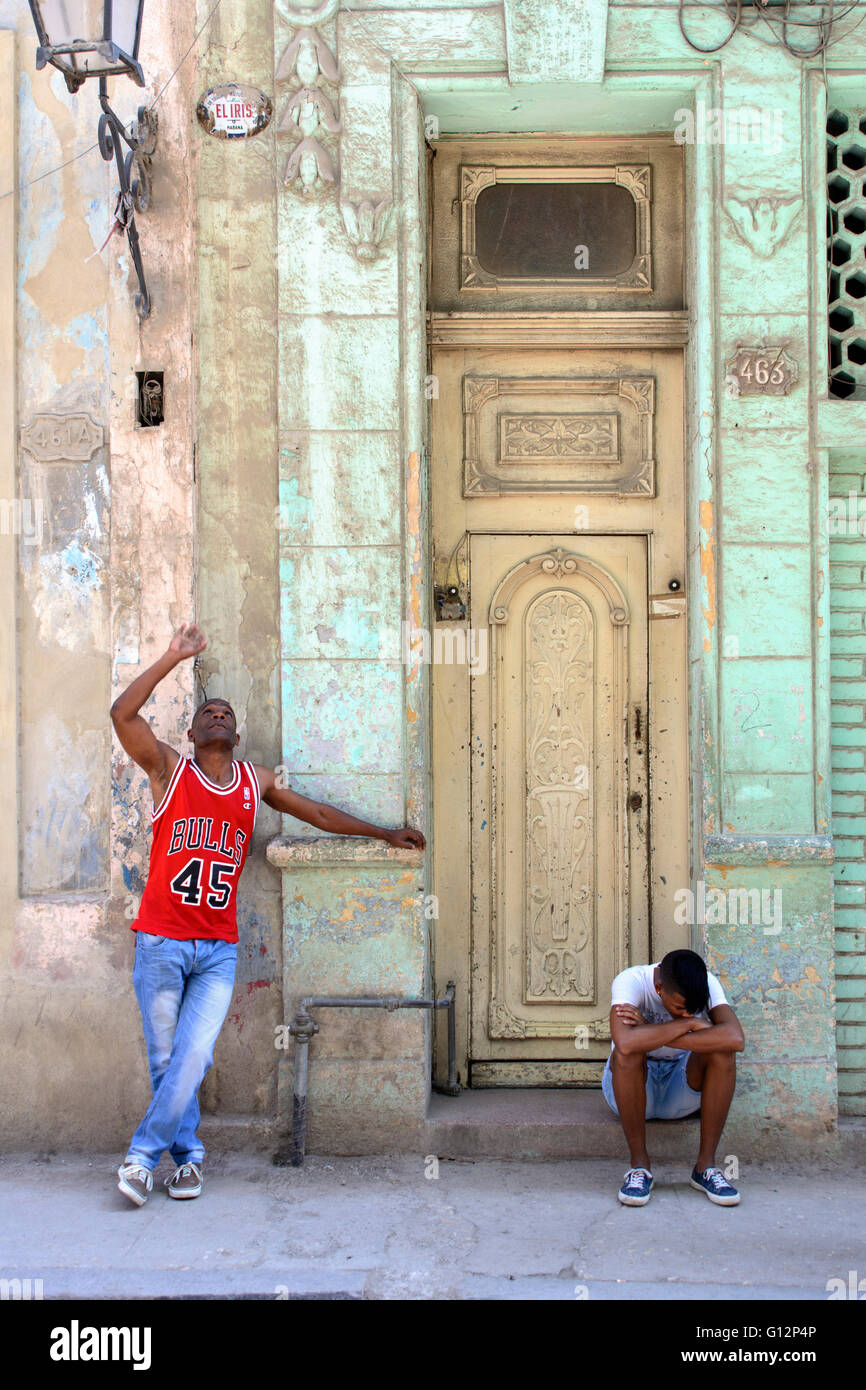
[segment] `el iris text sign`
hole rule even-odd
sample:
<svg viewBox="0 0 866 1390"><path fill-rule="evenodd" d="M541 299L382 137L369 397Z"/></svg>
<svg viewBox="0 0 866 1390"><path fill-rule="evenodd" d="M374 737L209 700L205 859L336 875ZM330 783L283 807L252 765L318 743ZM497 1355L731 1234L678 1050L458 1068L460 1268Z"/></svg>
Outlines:
<svg viewBox="0 0 866 1390"><path fill-rule="evenodd" d="M264 93L254 87L232 83L210 88L199 101L196 112L199 121L207 133L223 139L245 139L257 134L266 128L272 117L272 103Z"/></svg>

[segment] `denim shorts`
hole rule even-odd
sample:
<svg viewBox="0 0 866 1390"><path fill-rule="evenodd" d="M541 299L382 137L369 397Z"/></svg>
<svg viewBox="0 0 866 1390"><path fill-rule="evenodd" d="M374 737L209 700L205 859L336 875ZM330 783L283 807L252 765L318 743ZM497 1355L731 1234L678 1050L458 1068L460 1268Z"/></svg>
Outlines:
<svg viewBox="0 0 866 1390"><path fill-rule="evenodd" d="M699 1111L701 1104L701 1094L689 1085L686 1078L686 1068L691 1052L685 1051L680 1058L666 1059L647 1058L646 1099L646 1119L680 1119ZM602 1079L602 1092L611 1109L618 1115L614 1094L609 1056Z"/></svg>

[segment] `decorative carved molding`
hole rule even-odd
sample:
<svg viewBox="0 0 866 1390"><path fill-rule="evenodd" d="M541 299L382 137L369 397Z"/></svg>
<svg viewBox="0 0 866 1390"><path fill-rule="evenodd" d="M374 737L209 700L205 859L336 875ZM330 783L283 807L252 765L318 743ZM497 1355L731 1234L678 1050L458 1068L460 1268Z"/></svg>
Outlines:
<svg viewBox="0 0 866 1390"><path fill-rule="evenodd" d="M655 489L653 442L655 403L655 380L651 377L572 378L463 377L464 438L463 496L559 491L654 496ZM595 410L584 414L552 412L539 414L502 411L495 424L482 421L482 410L498 397L567 396L577 394L625 400L636 414L636 431L633 426L627 455L621 442L622 426L617 412ZM531 439L549 443L559 435L558 447L533 453Z"/></svg>
<svg viewBox="0 0 866 1390"><path fill-rule="evenodd" d="M520 562L507 572L495 590L489 605L488 618L491 626L500 626L508 621L509 612L508 605L513 594L530 575L540 570L557 577L578 573L585 574L602 593L607 601L611 623L617 627L626 625L629 620L627 599L619 584L604 570L580 554L558 547L551 551L539 553Z"/></svg>
<svg viewBox="0 0 866 1390"><path fill-rule="evenodd" d="M296 74L304 86L311 87L322 77L334 84L339 83L339 70L337 61L328 45L315 28L305 26L298 31L282 54L276 73L276 80L289 80Z"/></svg>
<svg viewBox="0 0 866 1390"><path fill-rule="evenodd" d="M538 463L573 457L602 462L619 459L618 417L612 413L593 413L582 415L558 414L501 414L499 418L500 434L500 457L504 460L531 458Z"/></svg>
<svg viewBox="0 0 866 1390"><path fill-rule="evenodd" d="M532 1038L559 1038L574 1037L574 1026L569 1024L549 1023L539 1024L534 1021L518 1017L498 997L492 997L488 1007L488 1032L491 1039ZM610 1042L609 1022L606 1016L579 1025L587 1038L594 1041Z"/></svg>
<svg viewBox="0 0 866 1390"><path fill-rule="evenodd" d="M460 245L460 289L500 289L533 291L554 287L597 292L600 288L630 290L652 290L651 221L651 169L649 165L564 166L461 165L460 172L461 240ZM497 184L524 184L528 183L614 183L630 194L635 204L635 252L632 264L616 274L569 276L498 276L482 265L477 256L475 215L478 197L485 189Z"/></svg>
<svg viewBox="0 0 866 1390"><path fill-rule="evenodd" d="M277 66L276 82L296 80L298 84L284 109L277 128L278 134L300 134L302 138L291 152L284 171L283 182L305 197L318 195L337 180L337 160L326 144L326 136L338 134L341 126L334 101L322 87L323 81L336 86L339 81L339 69L336 59L324 39L310 23L308 18L294 36L284 51ZM329 19L338 7L338 0L329 0L329 4L318 7ZM281 12L289 22L296 22L291 16L298 13L283 5Z"/></svg>
<svg viewBox="0 0 866 1390"><path fill-rule="evenodd" d="M489 717L497 737L483 739L503 759L517 754L504 748L507 731L523 745L522 769L504 779L495 765L489 771L490 852L489 909L491 992L487 1023L490 1038L562 1038L574 1034L574 1018L551 1018L543 1006L555 1004L583 1009L593 1004L597 985L595 977L594 787L592 770L596 764L594 694L600 682L595 663L605 613L612 630L607 680L613 709L626 707L628 602L620 585L604 568L577 552L558 547L521 560L504 575L492 594L488 610L491 633ZM526 848L524 861L523 964L522 1006L514 1000L509 984L516 939L503 943L506 844L503 840L506 790L509 796L525 797ZM513 710L514 660L521 662L526 693L522 736L506 717L506 708ZM610 928L616 933L618 970L624 948L625 901L609 904ZM556 587L537 592L522 604L516 600L521 587L540 573L562 582ZM621 750L613 749L611 794L616 802L624 796L625 768ZM604 600L599 607L567 583L577 575L588 579ZM502 633L513 605L524 640L505 645ZM617 834L614 846L613 881L620 884L627 851ZM608 1037L606 1017L585 1024L592 1039Z"/></svg>
<svg viewBox="0 0 866 1390"><path fill-rule="evenodd" d="M654 408L654 379L650 377L644 378L619 378L619 395L633 403L639 415L652 415Z"/></svg>
<svg viewBox="0 0 866 1390"><path fill-rule="evenodd" d="M651 257L647 255L638 255L630 268L617 276L615 280L615 287L623 289L651 289Z"/></svg>
<svg viewBox="0 0 866 1390"><path fill-rule="evenodd" d="M341 200L340 207L345 228L358 258L362 260L371 260L376 256L379 245L389 226L393 211L393 203L389 200L384 200L374 206L371 201L366 200L357 205Z"/></svg>
<svg viewBox="0 0 866 1390"><path fill-rule="evenodd" d="M325 0L314 10L303 10L282 0L277 0L276 11L287 24L298 27L277 63L276 82L298 83L283 111L277 128L279 134L300 134L301 139L290 152L282 182L306 198L316 197L336 187L342 220L355 254L362 262L374 259L391 221L392 198L372 195L353 202L340 196L338 137L344 131L339 111L340 68L337 58L318 28L334 17L340 8L340 0ZM332 96L324 89L326 85L335 89Z"/></svg>
<svg viewBox="0 0 866 1390"><path fill-rule="evenodd" d="M525 869L527 935L525 1001L543 1001L548 997L590 1003L594 996L594 857L592 853L594 738L594 627L592 611L582 597L567 590L554 590L533 601L526 615L526 761L525 766L527 843Z"/></svg>
<svg viewBox="0 0 866 1390"><path fill-rule="evenodd" d="M325 186L336 182L336 168L327 150L316 140L308 136L293 149L286 166L283 182L287 185L297 182L299 192L306 196L320 192Z"/></svg>
<svg viewBox="0 0 866 1390"><path fill-rule="evenodd" d="M334 16L339 8L341 0L322 0L318 7L314 10L304 7L297 7L292 5L286 0L276 0L276 9L281 16L288 24L302 26L315 26L326 22Z"/></svg>
<svg viewBox="0 0 866 1390"><path fill-rule="evenodd" d="M488 166L479 167L469 166L462 166L461 171L461 201L468 201L475 202L479 194L483 189L493 185L496 181L496 169Z"/></svg>
<svg viewBox="0 0 866 1390"><path fill-rule="evenodd" d="M803 206L802 197L785 198L776 196L762 196L745 200L729 196L723 204L725 212L735 230L744 243L756 254L765 258L771 257L792 226Z"/></svg>
<svg viewBox="0 0 866 1390"><path fill-rule="evenodd" d="M311 87L301 87L290 99L278 128L282 132L293 131L304 131L314 116L313 126L321 124L328 132L338 133L341 128L341 123L329 97L321 90Z"/></svg>
<svg viewBox="0 0 866 1390"><path fill-rule="evenodd" d="M526 1022L515 1017L513 1013L499 999L491 998L488 1011L488 1025L490 1036L494 1038L523 1038L528 1036Z"/></svg>
<svg viewBox="0 0 866 1390"><path fill-rule="evenodd" d="M650 166L617 166L615 173L615 182L629 191L638 203L648 201L650 196Z"/></svg>

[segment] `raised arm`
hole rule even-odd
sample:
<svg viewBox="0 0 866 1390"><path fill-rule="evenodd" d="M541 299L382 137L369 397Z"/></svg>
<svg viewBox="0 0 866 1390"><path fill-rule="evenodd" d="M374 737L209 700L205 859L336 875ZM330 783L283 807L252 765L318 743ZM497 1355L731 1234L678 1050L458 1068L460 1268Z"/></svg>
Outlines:
<svg viewBox="0 0 866 1390"><path fill-rule="evenodd" d="M379 838L396 847L424 849L426 842L422 833L411 828L391 829L364 821L325 803L312 800L290 789L277 787L275 773L270 769L255 765L263 800L276 810L291 815L328 833Z"/></svg>
<svg viewBox="0 0 866 1390"><path fill-rule="evenodd" d="M156 737L150 725L139 713L159 682L182 661L199 653L206 645L204 634L196 625L183 625L178 629L165 653L131 683L114 702L110 711L113 726L120 742L126 752L149 776L155 806L160 802L180 756L178 752Z"/></svg>

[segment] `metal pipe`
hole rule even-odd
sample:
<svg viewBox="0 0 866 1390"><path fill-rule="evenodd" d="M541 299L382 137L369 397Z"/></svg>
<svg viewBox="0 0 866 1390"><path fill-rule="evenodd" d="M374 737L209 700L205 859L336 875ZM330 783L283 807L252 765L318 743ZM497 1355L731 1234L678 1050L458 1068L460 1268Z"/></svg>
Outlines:
<svg viewBox="0 0 866 1390"><path fill-rule="evenodd" d="M300 1002L298 1012L288 1030L295 1039L295 1050L290 1161L291 1166L303 1166L305 1151L306 1109L308 1078L309 1046L311 1039L321 1028L310 1016L309 1010L316 1008L383 1008L390 1012L403 1008L446 1008L448 1012L447 1028L448 1052L448 1081L446 1086L434 1088L444 1094L457 1095L460 1091L456 1070L456 1029L454 1009L456 985L450 980L442 999L391 996L347 998L341 997L305 997Z"/></svg>

